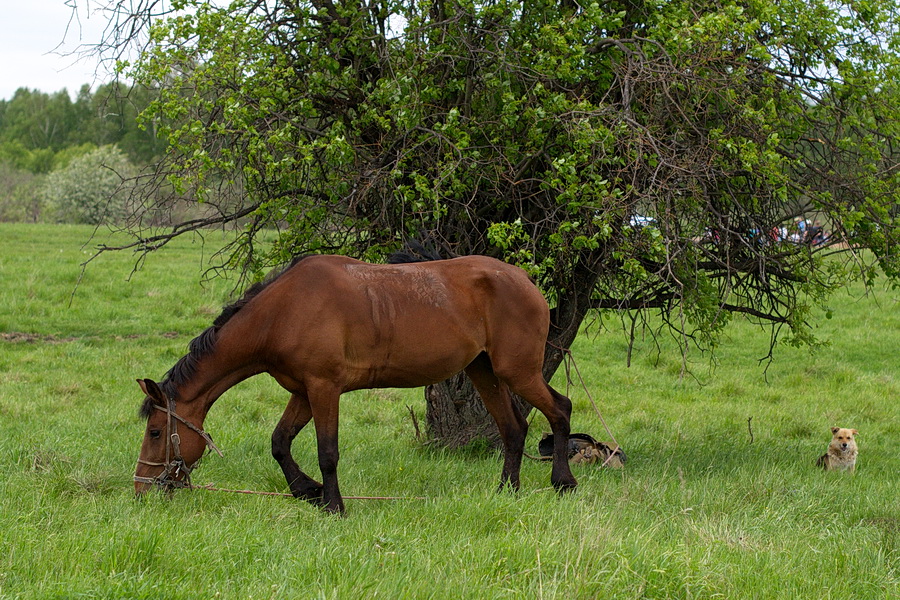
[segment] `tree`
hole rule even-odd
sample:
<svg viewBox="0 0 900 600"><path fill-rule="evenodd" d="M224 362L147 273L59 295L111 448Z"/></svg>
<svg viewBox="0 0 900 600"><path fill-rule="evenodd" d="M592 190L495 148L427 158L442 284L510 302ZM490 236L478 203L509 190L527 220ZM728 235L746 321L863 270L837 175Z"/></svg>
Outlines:
<svg viewBox="0 0 900 600"><path fill-rule="evenodd" d="M828 293L854 277L899 274L897 221L898 33L892 22L899 5L893 0L844 5L823 0L714 2L615 0L594 3L437 0L431 2L236 0L226 8L197 0L174 1L166 14L157 0L106 3L115 25L99 47L140 84L159 87L159 96L140 118L157 123L169 144L166 156L142 189L156 195L163 186L216 208L215 215L160 231L146 229L153 212L134 215L132 246L150 251L183 232L213 225L240 223L240 235L227 254L227 264L252 276L296 253L335 251L376 260L422 231L452 252L492 254L521 265L533 274L554 308L544 374L552 375L590 310L618 310L635 324L654 310L683 344L710 348L735 313L772 328L773 336L797 344L815 344L807 320ZM451 382L428 390L430 423L436 437L461 444L481 429L484 413L470 413L470 394ZM781 232L798 218L822 221L832 234L823 244L796 243ZM263 251L255 238L264 227L279 230L275 245ZM137 59L124 60L136 46Z"/></svg>
<svg viewBox="0 0 900 600"><path fill-rule="evenodd" d="M118 82L100 85L92 94L86 85L82 90L76 103L83 112L83 127L88 135L87 140L98 145L116 144L135 164L149 164L164 152L165 141L158 136L154 124L150 123L145 127L141 127L138 121L138 115L149 105L153 98L154 90L140 86L128 86Z"/></svg>
<svg viewBox="0 0 900 600"><path fill-rule="evenodd" d="M50 94L24 88L19 88L0 114L0 125L3 140L13 140L21 143L30 150L44 149L58 151L68 143L76 121L75 109L67 92L63 90Z"/></svg>

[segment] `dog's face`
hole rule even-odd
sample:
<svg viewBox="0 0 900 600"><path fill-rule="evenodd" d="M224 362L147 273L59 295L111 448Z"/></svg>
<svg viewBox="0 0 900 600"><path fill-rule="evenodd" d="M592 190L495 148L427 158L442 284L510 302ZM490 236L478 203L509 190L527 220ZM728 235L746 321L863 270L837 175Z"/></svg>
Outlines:
<svg viewBox="0 0 900 600"><path fill-rule="evenodd" d="M833 438L831 444L831 446L843 452L856 447L855 437L858 433L857 430L844 428L832 427Z"/></svg>

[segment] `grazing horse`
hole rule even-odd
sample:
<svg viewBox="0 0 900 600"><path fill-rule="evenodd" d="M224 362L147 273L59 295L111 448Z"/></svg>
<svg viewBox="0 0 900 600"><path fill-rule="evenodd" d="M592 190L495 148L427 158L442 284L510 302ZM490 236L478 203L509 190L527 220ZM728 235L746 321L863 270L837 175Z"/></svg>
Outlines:
<svg viewBox="0 0 900 600"><path fill-rule="evenodd" d="M549 308L544 298L523 269L481 255L406 264L369 264L338 255L302 256L270 281L253 286L240 300L225 308L214 324L189 343L189 353L178 361L159 384L146 378L137 380L146 397L141 412L147 424L134 479L138 495L155 486L169 489L188 486L190 472L208 447L217 450L202 427L208 411L221 394L244 379L266 372L292 395L272 437L272 454L282 469L292 494L324 507L329 513L345 511L338 483L338 410L341 393L359 389L426 386L465 370L497 424L505 453L500 485L517 489L528 423L511 401L511 390L546 415L555 438L551 482L560 491L577 486L567 459L571 401L546 384L541 372L549 326ZM322 484L302 472L290 452L292 440L312 418L315 427Z"/></svg>

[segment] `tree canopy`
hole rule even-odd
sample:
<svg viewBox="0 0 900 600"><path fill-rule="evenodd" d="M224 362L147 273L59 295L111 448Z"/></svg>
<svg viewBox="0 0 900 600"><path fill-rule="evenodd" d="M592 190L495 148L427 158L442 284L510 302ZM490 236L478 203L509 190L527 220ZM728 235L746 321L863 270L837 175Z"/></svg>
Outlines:
<svg viewBox="0 0 900 600"><path fill-rule="evenodd" d="M587 2L433 0L426 2L379 0L235 0L227 6L196 0L170 2L107 2L113 25L100 46L134 81L157 90L159 96L139 118L157 124L169 150L143 188L157 195L162 187L217 207L215 215L158 232L146 229L153 207L134 219L135 247L154 249L176 234L210 225L241 222L241 235L228 256L230 265L255 275L297 253L334 251L375 259L422 232L457 254L488 253L521 265L534 275L554 308L550 344L567 348L589 310L597 308L657 311L684 343L710 347L735 312L769 325L787 342L813 343L808 323L811 307L853 276L900 275L897 218L900 49L896 1L748 0L646 2L639 0ZM266 227L279 230L275 247L261 252L255 238ZM811 244L800 229L817 223L830 234ZM548 352L548 373L559 364L560 352Z"/></svg>

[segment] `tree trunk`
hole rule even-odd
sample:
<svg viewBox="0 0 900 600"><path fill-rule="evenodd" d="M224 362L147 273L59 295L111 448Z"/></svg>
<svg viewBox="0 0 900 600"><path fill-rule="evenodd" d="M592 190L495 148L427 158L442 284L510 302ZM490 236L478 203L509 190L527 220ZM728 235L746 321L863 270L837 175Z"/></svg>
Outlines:
<svg viewBox="0 0 900 600"><path fill-rule="evenodd" d="M499 445L499 435L496 425L490 416L468 377L461 372L447 380L426 387L426 420L430 438L442 445L453 448L463 446L477 439L485 439L493 446ZM521 401L516 399L521 410Z"/></svg>

